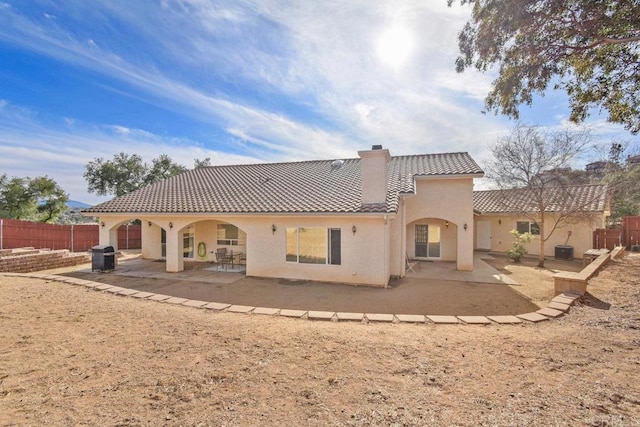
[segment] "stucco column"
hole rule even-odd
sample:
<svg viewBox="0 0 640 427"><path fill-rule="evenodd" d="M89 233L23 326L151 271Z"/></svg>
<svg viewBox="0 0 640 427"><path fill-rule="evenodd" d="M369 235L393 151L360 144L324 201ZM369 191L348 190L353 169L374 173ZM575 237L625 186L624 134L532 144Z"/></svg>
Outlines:
<svg viewBox="0 0 640 427"><path fill-rule="evenodd" d="M99 223L99 245L108 245L113 246L116 251L118 250L118 224L110 221L101 220Z"/></svg>
<svg viewBox="0 0 640 427"><path fill-rule="evenodd" d="M179 272L184 270L183 245L183 232L175 227L166 230L166 272Z"/></svg>
<svg viewBox="0 0 640 427"><path fill-rule="evenodd" d="M473 271L473 257L474 253L473 242L474 231L473 222L473 217L465 223L458 225L457 265L457 270L464 271ZM466 223L466 229L464 228Z"/></svg>

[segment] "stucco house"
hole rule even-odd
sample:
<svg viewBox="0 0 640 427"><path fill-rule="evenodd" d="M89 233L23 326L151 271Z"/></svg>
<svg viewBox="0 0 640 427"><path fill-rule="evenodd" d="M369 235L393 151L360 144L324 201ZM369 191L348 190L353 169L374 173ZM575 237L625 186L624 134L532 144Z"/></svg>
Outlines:
<svg viewBox="0 0 640 427"><path fill-rule="evenodd" d="M215 251L220 247L243 255L248 276L302 279L386 287L391 277L405 275L406 258L454 261L458 270L473 270L474 234L473 181L484 173L468 153L453 153L394 156L380 146L373 146L371 150L358 151L359 157L350 159L203 167L192 170L106 202L84 211L85 215L98 216L100 223L100 244L117 247L117 227L135 218L142 221L142 257L150 259L166 259L167 272L182 272L185 260L206 262L215 261Z"/></svg>
<svg viewBox="0 0 640 427"><path fill-rule="evenodd" d="M572 246L576 256L593 247L593 230L606 227L606 219L610 214L607 186L598 184L548 188L548 198L555 202L550 204L545 213L545 235L554 228L560 217L564 216L549 239L545 242L544 249L545 256L554 256L556 246ZM511 248L513 237L509 232L515 229L521 232L529 232L535 235L534 240L526 246L530 255L538 255L540 251L539 245L540 231L537 223L530 219L535 216L535 209L531 202L531 198L526 189L512 189L510 190L496 190L474 191L474 207L476 211L475 226L475 249L480 250L504 252Z"/></svg>

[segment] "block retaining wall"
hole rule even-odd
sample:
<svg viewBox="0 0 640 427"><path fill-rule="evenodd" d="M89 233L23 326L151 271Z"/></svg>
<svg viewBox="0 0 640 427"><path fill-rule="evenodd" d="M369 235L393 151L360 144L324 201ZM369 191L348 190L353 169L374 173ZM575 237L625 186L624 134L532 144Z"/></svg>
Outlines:
<svg viewBox="0 0 640 427"><path fill-rule="evenodd" d="M90 254L84 253L71 253L67 250L34 250L30 249L24 250L16 249L18 250L11 250L8 254L3 250L0 254L0 272L6 272L25 273L64 267L68 267L90 262L91 258Z"/></svg>

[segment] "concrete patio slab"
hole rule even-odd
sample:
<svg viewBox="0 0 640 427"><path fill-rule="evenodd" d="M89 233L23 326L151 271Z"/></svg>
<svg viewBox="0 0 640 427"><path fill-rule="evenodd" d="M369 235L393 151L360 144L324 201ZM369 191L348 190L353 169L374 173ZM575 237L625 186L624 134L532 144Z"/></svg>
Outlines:
<svg viewBox="0 0 640 427"><path fill-rule="evenodd" d="M339 321L360 321L360 322L364 320L364 313L356 313L342 312L338 312L337 311L336 316Z"/></svg>
<svg viewBox="0 0 640 427"><path fill-rule="evenodd" d="M221 303L212 302L203 306L204 308L212 310L221 311L226 309L231 306L231 304Z"/></svg>
<svg viewBox="0 0 640 427"><path fill-rule="evenodd" d="M427 315L426 318L430 320L432 322L438 324L456 324L460 322L456 316L438 315Z"/></svg>
<svg viewBox="0 0 640 427"><path fill-rule="evenodd" d="M163 302L171 304L182 304L188 300L185 298L175 297L171 297L167 299L162 301Z"/></svg>
<svg viewBox="0 0 640 427"><path fill-rule="evenodd" d="M522 320L515 316L506 315L504 316L487 316L487 318L499 324L517 324L522 323Z"/></svg>
<svg viewBox="0 0 640 427"><path fill-rule="evenodd" d="M394 318L394 314L392 314L370 313L365 313L367 320L374 322L393 322Z"/></svg>
<svg viewBox="0 0 640 427"><path fill-rule="evenodd" d="M90 281L84 285L85 287L90 288L97 288L99 286L104 285L101 283L93 281Z"/></svg>
<svg viewBox="0 0 640 427"><path fill-rule="evenodd" d="M563 313L563 311L552 309L554 308L547 308L549 307L538 310L537 313L549 317L554 318L558 317L565 313Z"/></svg>
<svg viewBox="0 0 640 427"><path fill-rule="evenodd" d="M138 291L133 289L123 289L122 291L118 292L119 295L130 296L134 294L138 293Z"/></svg>
<svg viewBox="0 0 640 427"><path fill-rule="evenodd" d="M532 313L527 313L518 315L515 317L517 317L524 320L535 323L543 321L549 320L549 317L547 317L539 313L535 312L530 312Z"/></svg>
<svg viewBox="0 0 640 427"><path fill-rule="evenodd" d="M158 294L156 294L148 298L149 300L158 301L164 301L172 297L168 295Z"/></svg>
<svg viewBox="0 0 640 427"><path fill-rule="evenodd" d="M426 319L424 315L413 315L399 314L395 317L402 323L425 323Z"/></svg>
<svg viewBox="0 0 640 427"><path fill-rule="evenodd" d="M181 304L187 306L191 307L200 308L209 303L206 301L192 300L188 300Z"/></svg>
<svg viewBox="0 0 640 427"><path fill-rule="evenodd" d="M567 292L565 292L558 295L556 296L560 296L574 300L574 301L579 299L582 298L582 295L575 293Z"/></svg>
<svg viewBox="0 0 640 427"><path fill-rule="evenodd" d="M252 306L238 305L232 305L226 309L228 310L226 311L237 313L248 313L255 309L256 308Z"/></svg>
<svg viewBox="0 0 640 427"><path fill-rule="evenodd" d="M133 297L143 299L148 298L157 294L149 292L137 292L137 293L130 295Z"/></svg>
<svg viewBox="0 0 640 427"><path fill-rule="evenodd" d="M484 316L457 316L458 319L467 324L480 325L486 324L490 324L493 322Z"/></svg>
<svg viewBox="0 0 640 427"><path fill-rule="evenodd" d="M558 310L565 312L569 311L571 305L558 302L551 301L547 306L547 308Z"/></svg>
<svg viewBox="0 0 640 427"><path fill-rule="evenodd" d="M551 302L557 302L563 304L572 305L575 301L575 299L569 298L559 295L555 297L554 297Z"/></svg>
<svg viewBox="0 0 640 427"><path fill-rule="evenodd" d="M335 313L336 312L324 311L308 311L308 318L312 320L330 320L334 317Z"/></svg>
<svg viewBox="0 0 640 427"><path fill-rule="evenodd" d="M280 312L280 315L283 316L287 317L300 318L304 316L307 312L303 310L282 309Z"/></svg>
<svg viewBox="0 0 640 427"><path fill-rule="evenodd" d="M261 307L257 307L253 310L253 314L268 315L276 315L280 310L276 308Z"/></svg>

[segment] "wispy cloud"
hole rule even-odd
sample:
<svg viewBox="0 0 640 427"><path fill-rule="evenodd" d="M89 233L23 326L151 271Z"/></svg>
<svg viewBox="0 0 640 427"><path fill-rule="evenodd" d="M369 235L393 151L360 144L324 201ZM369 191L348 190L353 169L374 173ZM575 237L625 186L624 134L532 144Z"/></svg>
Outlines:
<svg viewBox="0 0 640 427"><path fill-rule="evenodd" d="M452 151L468 151L481 162L487 155L486 146L510 127L509 119L481 112L492 77L470 70L458 75L453 68L457 52L457 34L471 13L469 7L447 7L445 1L375 0L292 2L285 0L210 1L206 0L162 1L158 3L71 0L63 3L44 3L30 8L0 2L0 42L56 61L76 70L88 70L97 77L91 84L115 98L139 102L202 125L198 133L186 129L166 135L133 121L91 122L67 114L55 120L55 111L43 118L35 105L16 106L12 99L0 100L0 168L10 168L17 160L27 173L37 170L36 163L55 160L58 174L67 169L64 179L80 193L82 166L93 157L111 157L115 152L166 153L188 166L194 158L212 157L217 163L354 157L356 151L376 143L390 147L393 154ZM394 29L401 34L395 43L412 44L401 59L385 57L394 53L393 45L380 49L381 37Z"/></svg>

